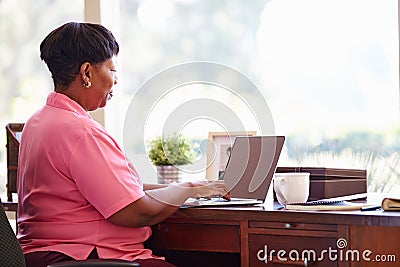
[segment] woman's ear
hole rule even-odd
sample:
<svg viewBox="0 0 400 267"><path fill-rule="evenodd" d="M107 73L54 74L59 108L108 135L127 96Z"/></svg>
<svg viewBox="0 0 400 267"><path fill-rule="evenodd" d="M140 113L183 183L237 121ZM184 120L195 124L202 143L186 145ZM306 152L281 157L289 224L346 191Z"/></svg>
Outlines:
<svg viewBox="0 0 400 267"><path fill-rule="evenodd" d="M91 81L90 83L91 73L91 64L89 62L85 62L81 65L80 69L80 73L83 83L84 86L89 87L90 87Z"/></svg>

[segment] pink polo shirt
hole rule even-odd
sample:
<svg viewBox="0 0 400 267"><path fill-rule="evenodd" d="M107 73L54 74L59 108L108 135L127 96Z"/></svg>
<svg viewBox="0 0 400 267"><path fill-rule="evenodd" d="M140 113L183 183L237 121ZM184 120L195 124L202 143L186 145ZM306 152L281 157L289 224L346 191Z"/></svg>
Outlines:
<svg viewBox="0 0 400 267"><path fill-rule="evenodd" d="M106 219L131 203L144 196L143 190L136 171L126 158L119 146L103 127L93 120L79 104L62 94L51 92L48 97L46 105L34 114L25 124L20 146L18 169L18 238L24 253L39 251L58 251L77 259L85 259L96 246L100 258L116 258L128 260L153 257L150 250L144 249L143 242L149 238L151 231L149 227L131 228L117 226Z"/></svg>

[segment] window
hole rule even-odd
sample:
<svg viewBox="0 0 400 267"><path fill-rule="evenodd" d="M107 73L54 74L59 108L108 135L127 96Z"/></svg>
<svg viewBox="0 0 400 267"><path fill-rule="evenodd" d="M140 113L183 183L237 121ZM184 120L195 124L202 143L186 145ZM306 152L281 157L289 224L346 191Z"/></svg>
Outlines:
<svg viewBox="0 0 400 267"><path fill-rule="evenodd" d="M121 144L134 137L124 136L125 115L132 100L138 107L146 102L146 91L141 99L135 99L145 82L161 71L183 63L198 61L212 62L232 68L250 79L264 96L273 117L276 133L287 136L286 147L279 166L310 166L364 168L368 170L369 191L395 192L399 190L400 172L399 77L398 2L394 0L255 0L249 1L235 0L207 1L201 0L120 0L120 28L119 84L113 99L106 108L106 127ZM1 0L0 5L0 24L2 56L0 63L2 86L0 93L0 121L3 129L8 122L23 122L42 105L52 87L50 75L39 56L39 43L50 30L69 20L82 20L84 0L61 1L37 0ZM184 84L169 91L153 103L144 128L138 127L138 132L143 132L145 140L162 133L165 122L176 109L199 98L214 100L238 116L244 131L258 130L257 119L240 96L214 84ZM224 131L223 124L206 117L198 117L178 127L185 135L199 143L208 137L208 132ZM0 184L5 184L6 170L5 147L0 145ZM141 172L142 162L131 159ZM155 181L156 177L144 177L144 181ZM127 151L135 153L135 147L127 146ZM5 187L0 186L0 195L4 194ZM5 133L0 140L5 145Z"/></svg>
<svg viewBox="0 0 400 267"><path fill-rule="evenodd" d="M287 135L286 150L280 161L280 166L312 166L354 168L367 168L369 176L369 191L396 191L400 180L400 162L399 93L398 17L397 1L361 0L317 0L255 1L249 2L237 0L213 1L192 0L188 1L173 0L163 1L146 0L142 1L121 0L121 52L119 57L121 69L119 92L118 108L108 110L111 118L119 118L118 128L123 129L126 111L130 102L145 81L166 68L186 62L197 61L208 61L226 65L239 71L251 79L265 97L273 116L276 134ZM217 100L241 116L250 112L240 107L241 100L213 85L197 85L184 86L170 90L155 103L146 123L145 139L162 132L165 120L174 110L188 101L201 97ZM195 140L205 140L209 131L224 130L216 121L198 118L180 127L182 131ZM250 123L244 130L258 130ZM135 104L142 103L134 99Z"/></svg>
<svg viewBox="0 0 400 267"><path fill-rule="evenodd" d="M0 134L0 144L6 144L5 125L11 122L25 122L38 108L42 106L48 94L53 88L51 78L46 66L40 59L39 54L39 44L48 33L52 29L70 20L82 20L83 12L83 1L79 0L73 0L67 1L59 0L55 1L51 0L37 0L33 1L27 0L2 0L0 3L0 35L2 39L0 45L2 53L2 58L0 61L0 79L2 82L2 87L0 90L0 122L2 134ZM5 196L6 172L7 172L6 161L5 145L0 145L0 195Z"/></svg>

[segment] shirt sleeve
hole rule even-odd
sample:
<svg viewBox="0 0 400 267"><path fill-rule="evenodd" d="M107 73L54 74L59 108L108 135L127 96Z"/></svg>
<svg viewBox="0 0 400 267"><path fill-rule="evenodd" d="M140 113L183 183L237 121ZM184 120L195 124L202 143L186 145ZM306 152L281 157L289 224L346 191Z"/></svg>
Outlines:
<svg viewBox="0 0 400 267"><path fill-rule="evenodd" d="M137 173L117 144L107 133L95 128L84 134L77 143L71 154L70 167L72 177L81 193L106 219L126 206L144 196L144 192Z"/></svg>

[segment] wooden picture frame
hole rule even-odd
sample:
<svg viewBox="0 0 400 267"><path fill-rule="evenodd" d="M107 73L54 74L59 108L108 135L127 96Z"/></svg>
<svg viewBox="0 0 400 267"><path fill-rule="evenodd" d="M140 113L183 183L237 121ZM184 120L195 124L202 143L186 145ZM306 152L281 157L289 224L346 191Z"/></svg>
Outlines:
<svg viewBox="0 0 400 267"><path fill-rule="evenodd" d="M230 150L237 136L255 136L257 131L246 131L242 132L209 132L208 138L207 151L206 180L216 180L221 179L230 155Z"/></svg>

